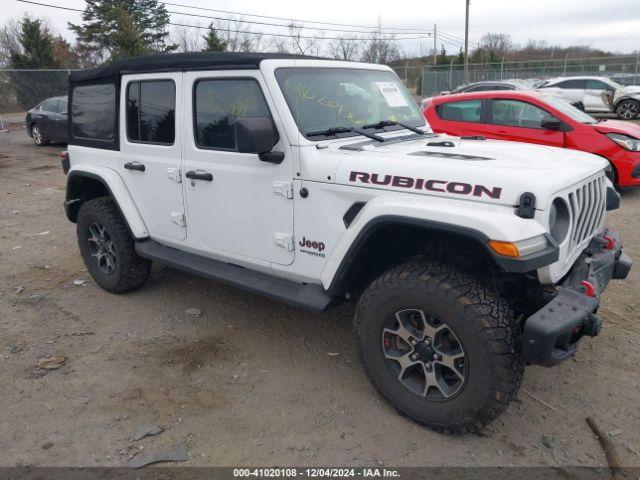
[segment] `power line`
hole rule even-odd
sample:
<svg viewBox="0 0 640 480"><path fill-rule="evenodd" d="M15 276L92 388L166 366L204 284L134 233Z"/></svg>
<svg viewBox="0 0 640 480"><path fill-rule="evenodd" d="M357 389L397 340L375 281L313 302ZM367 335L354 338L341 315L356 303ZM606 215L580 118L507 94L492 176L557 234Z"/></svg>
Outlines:
<svg viewBox="0 0 640 480"><path fill-rule="evenodd" d="M235 15L242 15L250 17L263 18L274 20L280 20L296 23L306 23L322 25L327 25L344 27L369 29L377 31L380 30L392 30L402 34L413 33L419 34L424 33L431 33L431 30L416 29L412 28L388 27L380 27L376 25L359 25L317 21L311 20L306 20L272 16L225 10L194 6L177 3L161 1L162 4L198 10L217 12ZM308 28L316 29L312 27L304 27Z"/></svg>
<svg viewBox="0 0 640 480"><path fill-rule="evenodd" d="M277 24L266 22L231 18L181 12L177 12L172 10L167 10L168 13L178 15L182 15L192 17L235 22L240 23L254 24L256 25L282 27L286 28L293 27L301 29L323 31L340 32L357 33L386 35L395 35L391 33L381 32L377 30L358 32L351 30L314 27L307 27L303 25L294 23L293 19L291 24ZM421 35L425 38L431 36L431 33L417 32L403 32L404 35Z"/></svg>
<svg viewBox="0 0 640 480"><path fill-rule="evenodd" d="M304 39L323 40L342 40L361 41L366 39L359 37L331 37L304 35L281 34L279 33L255 31L238 29L216 28L217 31L232 33L238 33L251 35L268 36L288 38ZM19 2L52 8L82 13L85 10L68 7L58 5L54 5L38 2L31 0L15 0ZM410 37L377 38L378 41L418 40L422 39L429 38L430 34L422 36ZM169 25L189 28L206 29L210 28L206 26L194 25L172 22L168 22ZM224 20L233 22L238 20L224 18ZM178 12L169 12L176 14L183 14ZM281 25L273 25L275 26L284 27Z"/></svg>

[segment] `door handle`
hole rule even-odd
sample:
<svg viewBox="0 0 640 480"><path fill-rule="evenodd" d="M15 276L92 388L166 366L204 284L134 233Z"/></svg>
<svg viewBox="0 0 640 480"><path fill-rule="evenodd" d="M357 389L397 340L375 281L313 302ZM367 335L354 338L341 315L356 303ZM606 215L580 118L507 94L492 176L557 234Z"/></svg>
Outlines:
<svg viewBox="0 0 640 480"><path fill-rule="evenodd" d="M194 180L198 180L211 181L213 180L213 176L211 173L200 171L187 171L185 174L186 178L188 178Z"/></svg>
<svg viewBox="0 0 640 480"><path fill-rule="evenodd" d="M123 165L125 169L137 171L144 172L146 169L144 165L138 162L128 162Z"/></svg>

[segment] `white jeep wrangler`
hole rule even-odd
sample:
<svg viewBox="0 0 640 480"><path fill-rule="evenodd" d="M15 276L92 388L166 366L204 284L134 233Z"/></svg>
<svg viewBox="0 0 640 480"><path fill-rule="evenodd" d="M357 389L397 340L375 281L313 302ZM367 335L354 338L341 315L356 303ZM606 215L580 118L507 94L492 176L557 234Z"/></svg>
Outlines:
<svg viewBox="0 0 640 480"><path fill-rule="evenodd" d="M605 211L617 207L620 199L605 176L606 160L579 151L433 134L401 81L389 67L273 54L179 54L118 61L97 70L72 73L69 94L69 150L62 167L68 174L66 214L76 224L80 253L97 284L117 294L139 287L149 275L153 260L320 313L343 301L356 301L355 326L364 367L375 387L402 413L439 431L464 432L481 427L498 416L515 396L527 363L551 366L573 355L582 336L596 336L602 324L595 315L602 292L611 278L625 278L631 265L615 232L604 227Z"/></svg>

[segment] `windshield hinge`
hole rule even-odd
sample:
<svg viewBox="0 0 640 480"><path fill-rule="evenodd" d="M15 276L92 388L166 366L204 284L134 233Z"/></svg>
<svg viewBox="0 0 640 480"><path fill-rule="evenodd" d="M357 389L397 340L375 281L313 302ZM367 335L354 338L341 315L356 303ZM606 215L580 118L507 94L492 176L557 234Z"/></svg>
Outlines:
<svg viewBox="0 0 640 480"><path fill-rule="evenodd" d="M282 196L288 199L293 199L293 183L288 181L274 181L273 184L273 193L277 195Z"/></svg>

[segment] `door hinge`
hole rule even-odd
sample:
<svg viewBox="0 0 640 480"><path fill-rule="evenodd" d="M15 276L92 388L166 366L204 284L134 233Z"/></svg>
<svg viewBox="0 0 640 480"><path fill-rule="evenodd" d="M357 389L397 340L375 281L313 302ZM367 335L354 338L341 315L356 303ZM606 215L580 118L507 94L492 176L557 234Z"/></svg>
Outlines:
<svg viewBox="0 0 640 480"><path fill-rule="evenodd" d="M294 250L294 243L293 236L289 234L281 233L275 233L275 242L277 246L281 247L290 252Z"/></svg>
<svg viewBox="0 0 640 480"><path fill-rule="evenodd" d="M182 228L186 227L186 220L185 215L181 212L172 212L171 214L171 218L172 222Z"/></svg>
<svg viewBox="0 0 640 480"><path fill-rule="evenodd" d="M181 183L182 181L180 168L167 168L167 174L170 179L173 180L178 183Z"/></svg>
<svg viewBox="0 0 640 480"><path fill-rule="evenodd" d="M293 199L293 183L286 181L275 181L273 184L273 193L284 197L288 199Z"/></svg>

